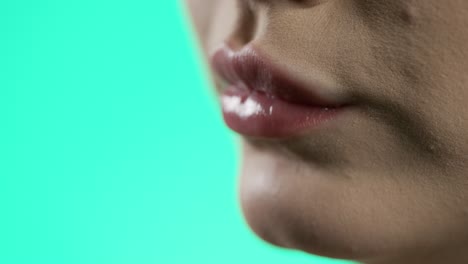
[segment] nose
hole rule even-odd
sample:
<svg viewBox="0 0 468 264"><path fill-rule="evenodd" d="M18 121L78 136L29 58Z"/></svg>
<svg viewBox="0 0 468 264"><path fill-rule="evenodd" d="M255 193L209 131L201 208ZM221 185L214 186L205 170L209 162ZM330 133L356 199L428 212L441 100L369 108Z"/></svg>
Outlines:
<svg viewBox="0 0 468 264"><path fill-rule="evenodd" d="M261 15L268 20L276 19L274 16L279 15L283 12L286 12L292 8L296 9L298 8L302 9L314 7L330 0L230 0L236 2L237 6L237 16L235 26L234 28L226 39L226 42L235 50L240 49L248 43L255 39L257 34L264 31L265 27L267 27L268 23L260 23ZM275 12L271 12L274 8Z"/></svg>
<svg viewBox="0 0 468 264"><path fill-rule="evenodd" d="M326 0L242 0L246 2L250 2L253 4L258 3L271 4L275 4L275 2L282 2L284 3L289 2L292 4L297 5L301 5L305 7L308 7L313 6L325 1Z"/></svg>
<svg viewBox="0 0 468 264"><path fill-rule="evenodd" d="M236 1L237 9L235 26L230 35L226 38L226 42L234 49L239 49L254 38L258 23L259 9L257 5L261 2L263 2L266 0L258 0L254 1L248 0L233 0Z"/></svg>

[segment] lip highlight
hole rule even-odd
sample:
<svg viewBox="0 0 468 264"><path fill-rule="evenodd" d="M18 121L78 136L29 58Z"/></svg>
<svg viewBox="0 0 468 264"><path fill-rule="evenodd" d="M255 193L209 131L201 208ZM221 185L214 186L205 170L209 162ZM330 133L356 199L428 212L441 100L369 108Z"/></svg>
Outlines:
<svg viewBox="0 0 468 264"><path fill-rule="evenodd" d="M248 45L236 52L225 44L218 49L211 57L211 65L213 69L227 84L222 90L220 97L224 119L227 125L236 132L247 136L273 138L291 137L313 129L334 117L343 110L345 103L330 100L319 95L320 90L318 86L309 87L294 81L291 75L280 69L269 61L252 45Z"/></svg>

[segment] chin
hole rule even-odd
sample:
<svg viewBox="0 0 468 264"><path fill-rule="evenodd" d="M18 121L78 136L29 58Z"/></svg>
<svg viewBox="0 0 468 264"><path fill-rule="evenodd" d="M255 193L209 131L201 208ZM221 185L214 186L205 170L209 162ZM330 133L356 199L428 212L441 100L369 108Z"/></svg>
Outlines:
<svg viewBox="0 0 468 264"><path fill-rule="evenodd" d="M269 243L280 247L304 251L312 254L335 258L348 259L361 259L371 254L372 248L356 243L356 230L351 230L352 225L340 209L344 201L331 189L330 182L322 179L336 176L326 174L322 171L309 168L303 170L293 160L279 156L278 154L253 151L244 149L243 163L239 183L239 198L243 214L249 226L258 237Z"/></svg>
<svg viewBox="0 0 468 264"><path fill-rule="evenodd" d="M312 165L305 166L299 161L273 151L263 150L245 144L238 188L242 211L249 226L258 237L276 246L303 251L311 254L334 258L362 261L381 258L397 259L410 256L414 254L426 255L436 250L455 244L455 237L460 236L455 229L451 230L444 228L448 226L456 227L461 231L463 223L448 222L455 217L448 214L438 219L434 216L434 212L441 211L429 200L415 190L408 188L408 197L403 188L378 180L363 181ZM370 178L376 178L380 175L365 175ZM425 206L425 200L433 206ZM381 263L378 261L369 261L369 263ZM445 221L446 225L439 225Z"/></svg>

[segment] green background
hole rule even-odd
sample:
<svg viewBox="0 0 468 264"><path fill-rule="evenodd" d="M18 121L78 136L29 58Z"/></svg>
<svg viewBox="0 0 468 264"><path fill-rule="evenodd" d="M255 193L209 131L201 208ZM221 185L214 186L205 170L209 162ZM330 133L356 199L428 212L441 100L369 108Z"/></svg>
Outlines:
<svg viewBox="0 0 468 264"><path fill-rule="evenodd" d="M3 0L0 4L0 217L0 263L64 263L139 263L183 264L192 263L216 264L263 263L275 264L314 263L339 263L294 251L279 249L260 241L249 231L241 216L236 194L236 173L238 152L235 137L224 127L206 76L206 72L180 1L139 0L127 1L91 1L87 0L47 1Z"/></svg>

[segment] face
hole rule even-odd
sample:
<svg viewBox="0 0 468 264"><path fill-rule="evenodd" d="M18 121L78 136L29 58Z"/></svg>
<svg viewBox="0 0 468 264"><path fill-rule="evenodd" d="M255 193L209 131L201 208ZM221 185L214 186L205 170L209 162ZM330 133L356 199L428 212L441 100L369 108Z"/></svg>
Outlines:
<svg viewBox="0 0 468 264"><path fill-rule="evenodd" d="M460 261L468 246L468 0L334 0L284 1L274 0L191 0L188 5L215 84L226 123L242 137L243 152L239 185L239 195L244 215L252 230L266 241L284 247L298 249L315 254L378 263L446 263L451 258Z"/></svg>

